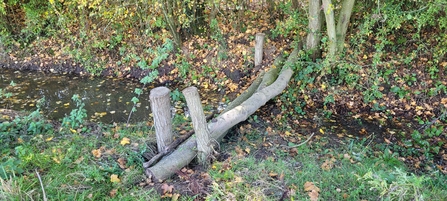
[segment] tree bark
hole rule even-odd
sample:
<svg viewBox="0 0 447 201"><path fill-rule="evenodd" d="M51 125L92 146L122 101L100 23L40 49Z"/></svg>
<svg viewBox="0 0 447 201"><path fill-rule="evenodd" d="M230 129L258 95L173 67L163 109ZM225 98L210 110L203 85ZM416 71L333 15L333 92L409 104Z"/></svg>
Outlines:
<svg viewBox="0 0 447 201"><path fill-rule="evenodd" d="M222 139L227 131L232 127L238 123L245 120L259 108L267 102L267 101L281 93L287 85L293 74L292 65L294 65L298 58L298 48L292 52L287 61L282 68L282 69L275 82L268 86L256 92L244 102L233 109L224 113L211 121L208 125L211 139L218 141ZM166 156L153 166L145 170L146 175L154 181L161 181L168 178L183 167L191 162L197 153L197 148L196 137L193 136L182 144L173 152L170 155Z"/></svg>
<svg viewBox="0 0 447 201"><path fill-rule="evenodd" d="M320 34L322 21L321 12L321 2L318 0L311 0L309 3L309 17L308 15L309 23L309 32L307 36L306 47L307 50L311 51L311 57L314 61L321 56L320 44L321 36L321 32Z"/></svg>
<svg viewBox="0 0 447 201"><path fill-rule="evenodd" d="M328 48L327 57L331 60L333 59L336 54L337 48L337 42L335 25L334 12L334 6L331 1L332 0L322 0L323 4L322 3L323 11L325 16L327 29L328 41Z"/></svg>
<svg viewBox="0 0 447 201"><path fill-rule="evenodd" d="M209 138L210 133L206 124L206 119L203 110L198 91L196 87L189 87L183 90L183 91L188 107L191 117L193 125L197 138L197 148L198 152L197 157L201 164L206 164L207 160L211 153L212 149L210 141L210 136Z"/></svg>
<svg viewBox="0 0 447 201"><path fill-rule="evenodd" d="M166 146L173 142L172 127L170 98L170 90L165 87L158 87L151 90L149 96L151 104L151 107L153 114L157 143L158 152L162 152L165 150Z"/></svg>
<svg viewBox="0 0 447 201"><path fill-rule="evenodd" d="M342 6L339 16L336 29L337 41L337 52L342 52L344 47L344 43L346 36L347 29L350 21L350 18L355 0L344 0Z"/></svg>

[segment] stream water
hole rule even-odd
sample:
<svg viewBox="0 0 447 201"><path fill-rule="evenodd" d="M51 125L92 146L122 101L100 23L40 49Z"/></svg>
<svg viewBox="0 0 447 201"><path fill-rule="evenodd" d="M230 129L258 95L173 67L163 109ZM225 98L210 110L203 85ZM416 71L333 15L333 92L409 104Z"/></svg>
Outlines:
<svg viewBox="0 0 447 201"><path fill-rule="evenodd" d="M66 115L69 115L72 110L76 108L76 103L71 100L73 94L78 94L85 105L89 120L98 121L105 123L120 122L126 122L132 109L133 105L132 98L137 96L134 92L135 88L140 88L144 86L140 83L116 78L92 78L69 75L65 75L45 74L41 72L29 72L17 71L6 69L0 69L0 93L12 93L12 97L0 99L0 108L10 109L19 111L23 110L30 111L35 110L37 102L42 98L46 99L41 107L42 112L47 118L56 120L62 118ZM155 86L146 86L143 93L138 97L139 101L136 107L137 111L132 113L130 118L130 122L144 121L149 119L150 110L149 97L149 91ZM176 88L169 87L172 90Z"/></svg>

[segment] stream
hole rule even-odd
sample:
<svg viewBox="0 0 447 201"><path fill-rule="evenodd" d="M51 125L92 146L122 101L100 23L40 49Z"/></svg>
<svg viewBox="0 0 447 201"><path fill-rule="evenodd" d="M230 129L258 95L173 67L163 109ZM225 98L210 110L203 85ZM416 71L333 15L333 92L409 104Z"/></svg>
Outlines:
<svg viewBox="0 0 447 201"><path fill-rule="evenodd" d="M93 78L70 75L52 74L47 74L40 72L17 71L9 69L0 69L0 93L4 93L0 101L0 108L9 109L20 111L32 111L36 109L37 102L42 98L46 99L41 106L41 112L49 119L57 120L69 115L72 110L76 108L76 103L71 99L74 94L78 94L85 105L89 120L97 122L109 123L118 122L127 122L131 110L134 104L131 99L138 96L134 92L135 88L142 88L143 84L136 82L118 78ZM149 96L150 89L156 86L146 86L142 94L138 97L139 101L136 105L136 111L132 113L129 122L139 122L149 120L150 109ZM177 102L173 110L174 111L182 108L185 104ZM172 91L181 86L168 86ZM8 99L4 95L7 93L13 93ZM207 95L201 97L214 97Z"/></svg>

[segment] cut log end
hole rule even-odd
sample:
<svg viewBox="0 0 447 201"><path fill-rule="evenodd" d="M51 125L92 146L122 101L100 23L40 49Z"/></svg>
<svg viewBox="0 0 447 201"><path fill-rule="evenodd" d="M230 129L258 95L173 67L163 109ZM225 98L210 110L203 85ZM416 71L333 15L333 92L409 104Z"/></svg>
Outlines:
<svg viewBox="0 0 447 201"><path fill-rule="evenodd" d="M159 87L152 89L150 92L150 97L161 97L166 95L170 93L170 89L166 87Z"/></svg>

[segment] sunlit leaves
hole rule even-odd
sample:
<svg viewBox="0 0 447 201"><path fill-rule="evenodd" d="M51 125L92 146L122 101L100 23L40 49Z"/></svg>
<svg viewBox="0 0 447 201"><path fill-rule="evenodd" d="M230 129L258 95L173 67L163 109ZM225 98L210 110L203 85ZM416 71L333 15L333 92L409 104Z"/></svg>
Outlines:
<svg viewBox="0 0 447 201"><path fill-rule="evenodd" d="M118 177L118 175L114 174L113 173L110 177L110 181L113 183L119 183L121 181Z"/></svg>
<svg viewBox="0 0 447 201"><path fill-rule="evenodd" d="M120 142L120 144L124 146L125 145L130 144L130 139L126 137L124 137Z"/></svg>

